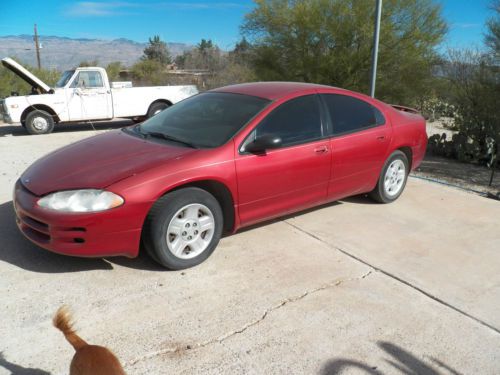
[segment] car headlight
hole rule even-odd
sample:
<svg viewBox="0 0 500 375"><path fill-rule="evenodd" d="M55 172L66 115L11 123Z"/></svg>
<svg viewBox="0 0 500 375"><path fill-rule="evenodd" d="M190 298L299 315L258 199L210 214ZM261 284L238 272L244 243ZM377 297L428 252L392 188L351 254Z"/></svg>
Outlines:
<svg viewBox="0 0 500 375"><path fill-rule="evenodd" d="M77 190L63 191L50 194L38 200L38 205L41 207L57 211L68 212L99 212L114 208L122 205L124 202L123 198L118 195L108 191L93 189L84 189L82 190Z"/></svg>

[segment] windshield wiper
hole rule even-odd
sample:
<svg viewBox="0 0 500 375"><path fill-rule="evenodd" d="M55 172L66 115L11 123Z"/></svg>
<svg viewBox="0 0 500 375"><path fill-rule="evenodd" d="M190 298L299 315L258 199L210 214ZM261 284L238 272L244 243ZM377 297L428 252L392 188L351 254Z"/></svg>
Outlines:
<svg viewBox="0 0 500 375"><path fill-rule="evenodd" d="M146 138L146 134L142 132L140 128L140 124L138 124L130 127L126 127L122 128L122 131L129 132L137 135L141 137L142 138Z"/></svg>
<svg viewBox="0 0 500 375"><path fill-rule="evenodd" d="M149 136L152 137L164 139L166 140L175 142L180 143L192 148L197 149L198 147L193 144L189 142L170 135L160 132L150 132L144 133L140 133L143 134L145 138Z"/></svg>

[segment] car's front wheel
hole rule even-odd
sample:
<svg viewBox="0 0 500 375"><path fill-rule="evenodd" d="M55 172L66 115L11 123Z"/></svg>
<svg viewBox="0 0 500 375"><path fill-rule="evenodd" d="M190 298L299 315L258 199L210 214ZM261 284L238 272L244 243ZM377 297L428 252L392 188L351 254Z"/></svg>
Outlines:
<svg viewBox="0 0 500 375"><path fill-rule="evenodd" d="M406 184L409 171L409 163L405 154L401 150L397 150L391 154L385 163L376 186L374 190L369 194L373 199L381 203L389 203L395 201L402 193Z"/></svg>
<svg viewBox="0 0 500 375"><path fill-rule="evenodd" d="M146 220L143 232L143 243L146 250L151 257L159 263L169 269L176 270L192 267L199 264L208 258L215 249L222 235L223 223L223 216L221 208L217 200L209 193L204 190L195 187L182 189L166 194L155 203Z"/></svg>

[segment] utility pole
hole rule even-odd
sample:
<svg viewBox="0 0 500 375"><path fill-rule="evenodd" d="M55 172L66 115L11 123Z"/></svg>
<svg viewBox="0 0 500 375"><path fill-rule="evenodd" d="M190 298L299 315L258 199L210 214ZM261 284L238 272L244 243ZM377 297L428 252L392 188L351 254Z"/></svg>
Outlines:
<svg viewBox="0 0 500 375"><path fill-rule="evenodd" d="M375 96L376 77L377 71L378 50L379 44L380 25L382 5L382 0L376 0L375 24L374 37L372 56L371 78L370 85L370 96L373 97Z"/></svg>
<svg viewBox="0 0 500 375"><path fill-rule="evenodd" d="M37 30L37 26L38 25L34 24L34 38L36 53L37 63L38 69L41 69L41 65L40 54L38 37Z"/></svg>

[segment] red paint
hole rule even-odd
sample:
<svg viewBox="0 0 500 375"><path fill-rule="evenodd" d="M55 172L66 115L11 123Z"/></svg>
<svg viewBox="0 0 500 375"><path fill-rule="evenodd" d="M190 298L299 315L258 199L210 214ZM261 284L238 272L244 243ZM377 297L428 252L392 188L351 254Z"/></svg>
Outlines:
<svg viewBox="0 0 500 375"><path fill-rule="evenodd" d="M360 94L326 86L298 83L271 82L236 85L213 90L259 96L274 101L228 142L220 147L212 149L194 149L153 142L132 136L118 130L86 139L53 152L34 163L20 178L25 187L18 183L15 190L14 201L20 229L29 239L45 249L64 254L80 256L98 256L121 255L133 257L138 255L142 225L151 207L157 199L169 191L197 181L216 181L226 186L232 196L235 220L233 231L245 226L351 195L368 192L374 188L384 162L394 150L407 147L412 150L411 169L417 168L423 158L427 142L424 119L419 114L399 111L389 105ZM317 93L328 93L348 95L364 100L379 109L386 118L386 124L362 131L270 151L264 155L240 154L239 149L246 137L274 108L295 97ZM55 191L81 188L104 188L120 195L126 200L123 206L105 212L89 214L67 214L41 209L36 203L39 197Z"/></svg>

